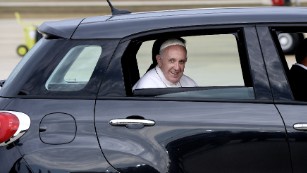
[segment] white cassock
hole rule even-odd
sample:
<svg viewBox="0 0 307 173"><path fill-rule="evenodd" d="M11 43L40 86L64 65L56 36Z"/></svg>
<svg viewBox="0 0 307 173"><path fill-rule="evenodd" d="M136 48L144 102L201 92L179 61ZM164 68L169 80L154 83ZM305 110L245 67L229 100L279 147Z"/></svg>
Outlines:
<svg viewBox="0 0 307 173"><path fill-rule="evenodd" d="M134 85L132 89L134 90L136 89L153 88L157 88L176 87L193 87L197 86L196 82L192 79L189 77L185 75L182 76L179 82L175 84L167 80L164 75L161 69L157 66L146 73L145 73L143 77L141 77L139 81Z"/></svg>

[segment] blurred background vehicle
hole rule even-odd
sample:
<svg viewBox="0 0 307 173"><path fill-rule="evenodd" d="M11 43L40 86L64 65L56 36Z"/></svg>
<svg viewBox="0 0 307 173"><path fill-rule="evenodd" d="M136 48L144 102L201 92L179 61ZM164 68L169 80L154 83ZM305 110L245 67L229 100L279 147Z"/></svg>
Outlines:
<svg viewBox="0 0 307 173"><path fill-rule="evenodd" d="M278 36L282 49L285 54L293 54L295 51L295 49L298 45L304 38L304 34L302 33L280 33ZM272 0L272 5L275 6L290 6L292 5L299 6L300 3L299 0L295 0L295 2L291 2L291 0Z"/></svg>
<svg viewBox="0 0 307 173"><path fill-rule="evenodd" d="M272 0L272 5L275 6L290 6L291 4L291 0Z"/></svg>
<svg viewBox="0 0 307 173"><path fill-rule="evenodd" d="M35 44L42 36L37 30L37 26L36 25L31 23L27 23L23 22L19 13L17 12L15 12L15 16L17 21L17 23L21 25L23 29L24 41L25 41L24 44L19 44L16 50L16 51L19 56L24 56Z"/></svg>
<svg viewBox="0 0 307 173"><path fill-rule="evenodd" d="M281 45L282 49L285 54L294 54L296 48L299 44L304 38L304 34L302 33L280 33L278 36L279 41Z"/></svg>

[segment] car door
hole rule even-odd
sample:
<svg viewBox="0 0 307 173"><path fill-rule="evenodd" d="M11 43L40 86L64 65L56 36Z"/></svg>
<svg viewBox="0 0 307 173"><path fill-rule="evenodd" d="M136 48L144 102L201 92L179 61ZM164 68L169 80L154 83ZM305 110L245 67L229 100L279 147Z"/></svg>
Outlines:
<svg viewBox="0 0 307 173"><path fill-rule="evenodd" d="M273 89L275 103L278 110L282 116L286 127L288 140L291 153L291 158L293 166L293 172L296 173L306 172L307 168L305 162L307 158L306 154L307 152L307 137L306 126L307 118L306 114L307 108L306 102L295 100L292 94L291 89L289 84L290 76L287 76L290 66L295 63L294 55L285 56L280 49L280 45L276 41L276 36L278 32L283 31L285 32L289 25L283 26L281 25L277 27L273 26L270 29L265 27L257 27L260 35L261 46L263 44L264 56L266 62L270 80ZM296 32L307 33L306 25L302 24L291 28L292 32ZM272 39L265 39L263 38L274 38ZM301 76L302 78L305 76Z"/></svg>
<svg viewBox="0 0 307 173"><path fill-rule="evenodd" d="M291 172L291 164L289 151L287 143L284 125L279 113L274 106L255 27L226 28L220 33L216 32L217 27L207 32L211 35L217 35L222 37L219 44L209 41L209 45L215 46L215 53L219 55L225 53L220 44L224 42L223 36L235 34L234 40L238 50L236 50L241 59L238 63L239 70L243 83L242 87L233 86L228 83L219 87L206 87L200 86L194 90L187 88L179 88L180 92L167 88L165 92L158 89L141 90L139 94L131 90L133 77L128 67L135 59L129 49L133 49L133 41L127 41L122 43L115 54L107 71L107 76L113 76L102 83L95 109L95 124L100 145L103 153L111 165L120 172L181 172L185 173L220 172ZM236 70L228 60L226 55L224 60L219 61L217 66L207 66L209 61L199 69L225 69L226 75L237 76L232 70ZM200 50L210 49L197 41L191 49L200 46ZM198 74L197 81L201 83L206 81L201 81L209 72ZM218 72L212 71L213 78L206 78L213 81ZM195 37L202 40L206 37ZM130 61L124 61L125 56ZM211 58L214 62L219 59ZM189 58L188 63L194 59ZM225 82L229 76L224 77ZM235 33L227 33L232 30ZM160 94L154 94L159 90ZM197 61L196 65L202 63ZM187 44L192 44L188 40ZM234 80L230 78L230 82Z"/></svg>

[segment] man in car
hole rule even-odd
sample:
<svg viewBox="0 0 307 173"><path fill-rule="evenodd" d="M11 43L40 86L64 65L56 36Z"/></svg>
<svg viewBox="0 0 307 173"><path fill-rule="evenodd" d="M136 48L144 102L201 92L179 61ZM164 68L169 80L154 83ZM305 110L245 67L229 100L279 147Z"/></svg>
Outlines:
<svg viewBox="0 0 307 173"><path fill-rule="evenodd" d="M296 51L295 56L297 63L292 66L290 70L290 82L293 94L296 100L305 101L307 101L307 55L307 39L304 39L301 43L297 48Z"/></svg>
<svg viewBox="0 0 307 173"><path fill-rule="evenodd" d="M174 39L169 39L162 43L160 49L159 53L160 54L156 55L157 64L154 68L150 70L133 86L133 90L135 89L150 88L155 88L178 87L192 87L197 86L196 82L189 77L183 74L186 62L187 62L187 51L186 49L185 40L181 38L176 38Z"/></svg>

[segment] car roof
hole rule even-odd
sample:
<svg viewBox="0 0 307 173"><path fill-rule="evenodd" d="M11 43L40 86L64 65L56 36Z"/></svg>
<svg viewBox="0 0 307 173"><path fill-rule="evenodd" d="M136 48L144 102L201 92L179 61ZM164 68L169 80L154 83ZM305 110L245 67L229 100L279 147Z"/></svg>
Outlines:
<svg viewBox="0 0 307 173"><path fill-rule="evenodd" d="M270 23L307 23L307 8L301 7L241 7L239 8L214 8L192 9L169 10L161 11L141 12L117 15L113 16L111 15L91 17L81 19L77 19L49 22L45 22L37 28L40 32L50 36L75 39L91 39L104 38L108 39L125 37L142 32L170 28L176 28L188 26L237 24Z"/></svg>

